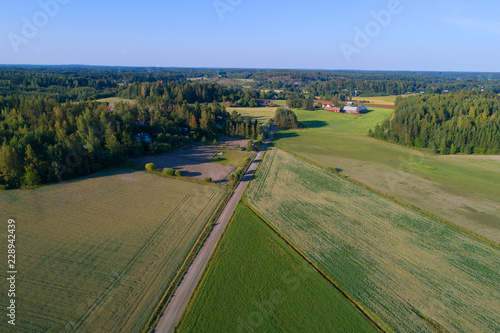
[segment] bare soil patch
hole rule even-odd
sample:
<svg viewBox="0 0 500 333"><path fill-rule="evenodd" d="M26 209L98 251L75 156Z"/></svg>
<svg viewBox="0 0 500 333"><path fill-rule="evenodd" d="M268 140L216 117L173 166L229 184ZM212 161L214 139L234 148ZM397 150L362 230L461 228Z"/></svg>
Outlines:
<svg viewBox="0 0 500 333"><path fill-rule="evenodd" d="M181 171L183 176L201 180L207 177L211 178L216 183L226 183L228 175L236 169L231 166L222 165L214 163L210 163L211 159L220 151L211 147L196 146L173 152L155 156L148 156L137 159L135 164L138 166L142 166L148 163L154 163L158 169L171 168Z"/></svg>
<svg viewBox="0 0 500 333"><path fill-rule="evenodd" d="M251 140L247 139L238 139L226 137L221 137L218 142L220 146L221 145L225 145L227 142L229 150L230 149L237 149L238 145L241 147L247 147L248 143Z"/></svg>

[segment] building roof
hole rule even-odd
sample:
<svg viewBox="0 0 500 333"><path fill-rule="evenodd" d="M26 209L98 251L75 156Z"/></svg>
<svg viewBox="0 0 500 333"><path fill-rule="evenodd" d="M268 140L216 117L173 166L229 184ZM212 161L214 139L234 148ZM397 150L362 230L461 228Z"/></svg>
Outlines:
<svg viewBox="0 0 500 333"><path fill-rule="evenodd" d="M344 107L344 111L365 111L367 110L366 106L360 105L362 106L348 106Z"/></svg>

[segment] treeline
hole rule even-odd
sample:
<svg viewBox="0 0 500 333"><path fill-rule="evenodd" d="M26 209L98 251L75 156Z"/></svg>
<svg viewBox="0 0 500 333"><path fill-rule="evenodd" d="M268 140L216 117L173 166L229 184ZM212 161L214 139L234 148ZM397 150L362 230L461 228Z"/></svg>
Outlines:
<svg viewBox="0 0 500 333"><path fill-rule="evenodd" d="M396 105L395 114L392 120L387 120L368 134L374 137L412 147L427 148L436 153L445 154L500 154L500 97L494 94L486 92L461 92L456 94L444 95L435 95L413 96L396 99Z"/></svg>
<svg viewBox="0 0 500 333"><path fill-rule="evenodd" d="M500 93L500 73L420 72L394 72L340 71L290 70L232 70L225 73L227 77L242 77L253 80L252 89L266 89L283 90L299 92L303 91L312 96L318 96L329 100L337 96L346 100L357 91L357 96L368 96L399 95L408 92L413 93L423 91L427 93L440 93L446 90L453 92L477 90L482 90Z"/></svg>
<svg viewBox="0 0 500 333"><path fill-rule="evenodd" d="M311 111L315 109L314 100L311 98L290 98L288 99L287 100L287 106L290 108L300 108Z"/></svg>
<svg viewBox="0 0 500 333"><path fill-rule="evenodd" d="M255 99L268 97L268 94L263 92L244 88L243 89L231 88L216 83L204 82L175 82L167 83L163 81L157 81L149 83L137 83L131 84L121 90L117 94L118 97L129 99L147 99L148 97L161 98L179 103L186 101L189 103L212 103L213 101L222 102L230 102L240 107L256 106Z"/></svg>
<svg viewBox="0 0 500 333"><path fill-rule="evenodd" d="M80 66L67 67L63 66L0 66L0 96L6 97L15 95L22 96L41 96L54 99L61 103L72 101L84 101L115 96L116 92L134 82L154 82L158 81L171 82L182 82L182 75L166 70L149 70L145 68L94 67Z"/></svg>

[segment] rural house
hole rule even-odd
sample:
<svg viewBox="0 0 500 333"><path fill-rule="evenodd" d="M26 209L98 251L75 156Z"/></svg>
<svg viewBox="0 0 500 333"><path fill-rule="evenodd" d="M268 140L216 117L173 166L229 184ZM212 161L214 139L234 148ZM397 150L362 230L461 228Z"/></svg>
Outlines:
<svg viewBox="0 0 500 333"><path fill-rule="evenodd" d="M344 108L344 112L352 114L358 114L365 113L367 110L368 109L364 106L347 106L345 107Z"/></svg>
<svg viewBox="0 0 500 333"><path fill-rule="evenodd" d="M152 139L150 135L151 134L145 133L140 133L142 134L137 134L135 137L137 141L141 143L144 142L148 143L152 143Z"/></svg>

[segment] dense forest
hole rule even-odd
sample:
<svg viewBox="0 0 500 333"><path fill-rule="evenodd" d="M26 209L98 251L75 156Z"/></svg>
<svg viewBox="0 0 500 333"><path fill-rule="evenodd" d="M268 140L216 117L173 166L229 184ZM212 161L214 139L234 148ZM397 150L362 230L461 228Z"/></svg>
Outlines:
<svg viewBox="0 0 500 333"><path fill-rule="evenodd" d="M468 154L500 154L500 97L492 93L486 92L461 92L456 94L442 95L434 95L412 96L404 98L399 97L396 101L396 109L393 119L384 122L368 134L373 137L413 147L428 148L435 153L446 154L455 154L459 153Z"/></svg>
<svg viewBox="0 0 500 333"><path fill-rule="evenodd" d="M1 89L0 104L0 188L13 188L63 180L89 174L105 168L132 162L130 158L145 154L162 153L191 142L210 142L222 135L254 139L258 142L262 140L264 130L258 122L241 116L236 112L230 113L226 111L225 100L240 99L252 100L251 90L232 89L213 83L196 83L173 79L169 82L145 79L142 74L129 74L139 82L128 82L125 87L118 86L112 96L136 97L136 104L117 103L113 108L104 103L82 100L72 93L76 84L68 84L70 77L92 91L105 91L119 81L123 80L123 75L113 79L113 73L102 74L84 71L73 78L68 73L67 82L63 80L65 74L20 70L9 78L17 93ZM8 75L3 71L0 81L5 82Z"/></svg>

